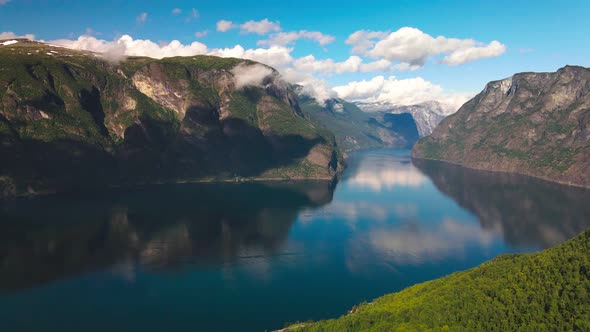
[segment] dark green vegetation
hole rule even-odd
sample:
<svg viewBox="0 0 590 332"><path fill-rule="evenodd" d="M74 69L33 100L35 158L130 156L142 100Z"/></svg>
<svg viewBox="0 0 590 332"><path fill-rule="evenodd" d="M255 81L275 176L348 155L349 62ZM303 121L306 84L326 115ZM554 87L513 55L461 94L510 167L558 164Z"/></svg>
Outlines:
<svg viewBox="0 0 590 332"><path fill-rule="evenodd" d="M156 59L133 57L119 63L107 62L101 55L62 48L40 43L21 40L15 44L0 47L0 196L43 190L59 190L82 186L131 184L135 183L250 178L280 179L309 178L332 179L340 168L340 157L333 135L306 119L299 108L297 98L274 69L247 60L202 56ZM239 74L235 68L265 70L269 74L258 84L236 87Z"/></svg>
<svg viewBox="0 0 590 332"><path fill-rule="evenodd" d="M308 324L304 327L292 329L299 331L586 331L590 330L590 229L557 247L533 254L502 255L473 269L410 287L400 292L379 298L370 303L365 303L353 308L350 313L337 319Z"/></svg>
<svg viewBox="0 0 590 332"><path fill-rule="evenodd" d="M392 114L381 112L374 112L370 113L364 112L355 105L340 99L330 99L325 101L325 105L321 105L315 99L300 94L301 109L312 121L333 132L340 147L348 151L361 149L385 147L404 148L411 148L419 137L415 121L410 114Z"/></svg>
<svg viewBox="0 0 590 332"><path fill-rule="evenodd" d="M418 142L413 150L413 156L419 158L446 160L473 168L522 173L552 180L581 186L590 187L590 70L582 67L567 66L554 73L521 73L507 79L489 83L483 91L461 107L459 111L441 122L431 135Z"/></svg>

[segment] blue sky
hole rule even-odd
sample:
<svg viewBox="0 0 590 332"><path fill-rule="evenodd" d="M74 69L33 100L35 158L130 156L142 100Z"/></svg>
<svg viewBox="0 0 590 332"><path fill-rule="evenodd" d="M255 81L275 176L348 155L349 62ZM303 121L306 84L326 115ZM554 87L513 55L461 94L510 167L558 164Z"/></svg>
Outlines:
<svg viewBox="0 0 590 332"><path fill-rule="evenodd" d="M378 76L399 80L419 78L442 89L444 95L477 93L488 81L503 78L522 71L553 71L567 64L590 66L590 46L588 34L590 30L590 1L369 1L363 2L289 0L273 1L114 1L64 1L0 0L0 32L11 32L16 35L34 34L36 39L50 41L59 39L76 40L83 34L100 41L112 42L127 34L135 40L149 40L161 46L175 39L185 46L197 40L207 48L196 52L227 55L216 50L240 45L245 49L268 49L272 44L256 44L262 40L267 40L275 34L305 31L318 33L334 40L321 45L317 40L300 37L293 43L281 46L295 60L313 54L314 61L330 59L335 63L342 62L353 56L359 56L364 63L382 60L390 62L390 66L376 70L309 70L304 74L325 83L330 87L346 85L350 82L368 81ZM423 43L424 36L476 41L472 48L485 47L496 40L502 47L469 61L462 58L451 65L440 62L457 49L447 43L436 46L447 51L429 53L425 61L410 70L399 69L400 59L415 56L406 54L391 54L385 49L353 53L353 45L344 43L353 32L363 30L384 32L374 43L405 27L417 28L420 40L411 52L422 52L417 47L434 48L433 44ZM261 34L254 32L247 33L239 26L249 21L259 22L265 19L276 27ZM291 64L277 63L268 63L287 73L302 74L301 68ZM217 23L222 20L232 21L234 28L224 32L217 30ZM356 99L368 98L348 91L344 96ZM393 102L402 102L399 96L389 95ZM396 46L405 51L405 46L396 41ZM71 47L85 48L78 43ZM314 63L315 67L327 65Z"/></svg>

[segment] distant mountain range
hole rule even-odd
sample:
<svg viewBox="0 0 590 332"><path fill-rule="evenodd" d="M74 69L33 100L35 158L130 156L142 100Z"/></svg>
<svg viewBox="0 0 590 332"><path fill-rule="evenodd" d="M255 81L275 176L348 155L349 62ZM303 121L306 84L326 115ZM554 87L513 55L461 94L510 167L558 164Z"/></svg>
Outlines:
<svg viewBox="0 0 590 332"><path fill-rule="evenodd" d="M337 143L343 150L348 151L360 149L384 147L405 148L411 148L419 138L418 128L411 114L393 114L386 112L364 112L354 104L339 98L328 99L322 103L300 92L299 99L301 108L306 117L319 126L322 126L334 133Z"/></svg>
<svg viewBox="0 0 590 332"><path fill-rule="evenodd" d="M567 66L551 73L520 73L505 79L488 83L483 91L462 106L458 112L448 117L439 124L431 135L419 141L414 148L413 157L420 158L444 160L470 167L480 169L521 173L564 183L590 187L590 69L576 66Z"/></svg>
<svg viewBox="0 0 590 332"><path fill-rule="evenodd" d="M362 110L366 112L385 112L395 114L399 114L408 113L412 115L417 125L420 137L424 137L431 134L435 127L446 117L454 113L455 110L451 109L436 101L428 101L420 104L404 106L396 105L386 102L355 102L354 104Z"/></svg>

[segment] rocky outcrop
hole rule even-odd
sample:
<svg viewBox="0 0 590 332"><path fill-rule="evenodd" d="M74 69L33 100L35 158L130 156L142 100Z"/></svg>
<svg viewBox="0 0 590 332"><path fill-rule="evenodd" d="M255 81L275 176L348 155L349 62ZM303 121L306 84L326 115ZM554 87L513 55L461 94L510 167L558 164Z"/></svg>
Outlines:
<svg viewBox="0 0 590 332"><path fill-rule="evenodd" d="M275 69L248 60L205 56L165 58L161 60L132 56L117 65L102 59L100 54L71 50L40 43L21 40L17 43L0 47L0 155L3 161L0 171L4 183L16 183L16 192L24 192L28 186L36 190L52 190L70 186L226 179L292 179L297 178L332 179L341 169L341 158L332 134L319 128L302 114L296 96ZM3 192L12 192L12 186L4 186Z"/></svg>
<svg viewBox="0 0 590 332"><path fill-rule="evenodd" d="M442 121L432 134L417 143L413 151L413 157L444 160L473 168L520 173L568 184L590 187L590 70L582 67L567 66L554 73L520 73L506 79L488 83L483 91L461 107L458 112Z"/></svg>

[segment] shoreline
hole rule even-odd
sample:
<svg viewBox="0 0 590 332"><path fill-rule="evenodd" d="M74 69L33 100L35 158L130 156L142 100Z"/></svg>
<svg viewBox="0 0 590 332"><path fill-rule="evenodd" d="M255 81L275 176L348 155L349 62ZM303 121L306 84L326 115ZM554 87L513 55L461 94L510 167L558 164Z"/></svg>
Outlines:
<svg viewBox="0 0 590 332"><path fill-rule="evenodd" d="M268 178L258 177L226 179L214 179L216 178L208 179L180 180L172 181L141 182L121 185L112 185L93 187L89 187L84 191L97 190L128 189L142 187L163 185L186 184L226 184L231 183L235 184L256 183L282 183L311 182L324 182L331 183L338 182L341 177L343 170L332 177L309 177L277 178L279 177ZM18 194L0 199L0 203L4 201L8 201L12 199L22 199L79 192L78 190L48 190L50 189Z"/></svg>
<svg viewBox="0 0 590 332"><path fill-rule="evenodd" d="M586 185L569 182L562 181L542 176L516 171L510 171L469 166L464 164L446 160L422 157L419 157L411 155L411 160L418 159L416 160L434 161L441 162L473 170L493 172L495 173L514 174L520 175L542 180L548 182L580 188L586 189L590 189L590 184Z"/></svg>

